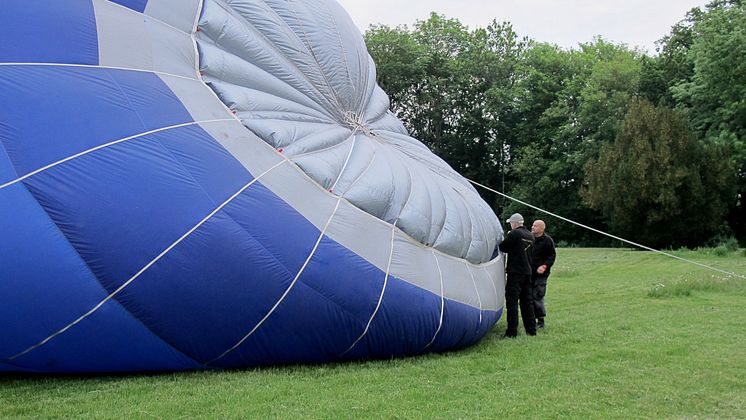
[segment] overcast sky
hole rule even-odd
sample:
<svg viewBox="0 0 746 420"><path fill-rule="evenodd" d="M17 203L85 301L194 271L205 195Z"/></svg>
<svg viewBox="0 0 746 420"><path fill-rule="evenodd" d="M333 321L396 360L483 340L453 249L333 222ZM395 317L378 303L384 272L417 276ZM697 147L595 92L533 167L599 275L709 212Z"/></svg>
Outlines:
<svg viewBox="0 0 746 420"><path fill-rule="evenodd" d="M590 41L594 35L601 35L606 39L641 47L651 53L655 53L654 42L669 32L671 26L685 17L687 11L696 6L704 6L708 0L483 0L338 0L346 9L363 33L371 24L381 23L393 26L406 24L411 26L415 21L424 19L433 11L458 20L471 28L479 26L484 27L494 19L511 22L519 36L528 36L536 40L557 44L566 48L576 47L578 43Z"/></svg>

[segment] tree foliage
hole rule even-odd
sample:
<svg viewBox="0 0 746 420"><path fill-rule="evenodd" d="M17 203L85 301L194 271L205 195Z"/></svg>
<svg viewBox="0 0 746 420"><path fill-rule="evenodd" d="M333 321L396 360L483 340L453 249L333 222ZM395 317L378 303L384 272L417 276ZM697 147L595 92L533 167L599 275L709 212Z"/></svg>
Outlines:
<svg viewBox="0 0 746 420"><path fill-rule="evenodd" d="M607 219L612 230L635 241L656 247L697 245L720 226L727 209L727 200L731 192L727 188L732 171L724 153L715 146L706 146L697 141L685 117L672 109L654 106L645 100L637 100L632 102L622 128L614 142L602 146L598 159L586 164L587 186L583 195L589 205L600 210Z"/></svg>

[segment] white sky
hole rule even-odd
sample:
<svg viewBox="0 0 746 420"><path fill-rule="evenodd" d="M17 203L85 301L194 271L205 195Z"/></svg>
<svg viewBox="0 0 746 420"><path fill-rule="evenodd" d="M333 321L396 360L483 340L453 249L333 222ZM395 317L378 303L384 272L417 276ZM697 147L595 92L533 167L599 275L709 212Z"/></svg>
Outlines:
<svg viewBox="0 0 746 420"><path fill-rule="evenodd" d="M669 33L671 26L685 17L687 11L696 6L704 6L708 0L482 0L338 0L348 12L363 33L371 24L383 23L392 26L406 24L410 26L417 20L426 19L432 11L454 18L473 29L478 26L484 27L494 19L511 22L519 36L528 36L538 41L554 43L566 48L576 47L580 42L588 42L597 34L611 41L641 47L651 53L655 53L654 42Z"/></svg>

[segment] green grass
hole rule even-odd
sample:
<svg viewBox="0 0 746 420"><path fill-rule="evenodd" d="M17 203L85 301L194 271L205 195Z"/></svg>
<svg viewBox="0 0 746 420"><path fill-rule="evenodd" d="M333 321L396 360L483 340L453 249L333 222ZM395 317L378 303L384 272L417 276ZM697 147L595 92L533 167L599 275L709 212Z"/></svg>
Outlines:
<svg viewBox="0 0 746 420"><path fill-rule="evenodd" d="M746 418L746 280L727 279L649 252L602 249L560 249L555 271L549 282L547 328L536 338L501 339L505 326L505 319L478 345L460 352L407 359L318 366L295 366L228 372L200 372L173 374L91 377L42 377L0 376L0 417L43 417L148 418L152 417L265 418L309 417L314 418L500 418L511 417L552 418L560 417L625 418ZM676 252L680 256L746 274L746 256L737 251L722 255L704 251Z"/></svg>

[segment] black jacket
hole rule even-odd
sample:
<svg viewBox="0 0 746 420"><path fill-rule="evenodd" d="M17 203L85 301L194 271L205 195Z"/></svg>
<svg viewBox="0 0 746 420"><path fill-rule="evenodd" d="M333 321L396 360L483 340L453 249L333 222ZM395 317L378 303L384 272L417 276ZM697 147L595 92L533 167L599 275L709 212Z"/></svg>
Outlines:
<svg viewBox="0 0 746 420"><path fill-rule="evenodd" d="M499 246L500 251L508 254L506 269L506 273L526 274L531 275L531 266L532 246L534 242L534 236L525 227L521 226L516 229L511 230L506 236L505 240Z"/></svg>
<svg viewBox="0 0 746 420"><path fill-rule="evenodd" d="M547 267L546 271L541 276L547 276L550 274L550 270L555 261L556 256L555 245L553 239L545 233L544 235L535 238L534 245L532 251L532 268L535 276L536 274L536 269L542 265L546 265Z"/></svg>

